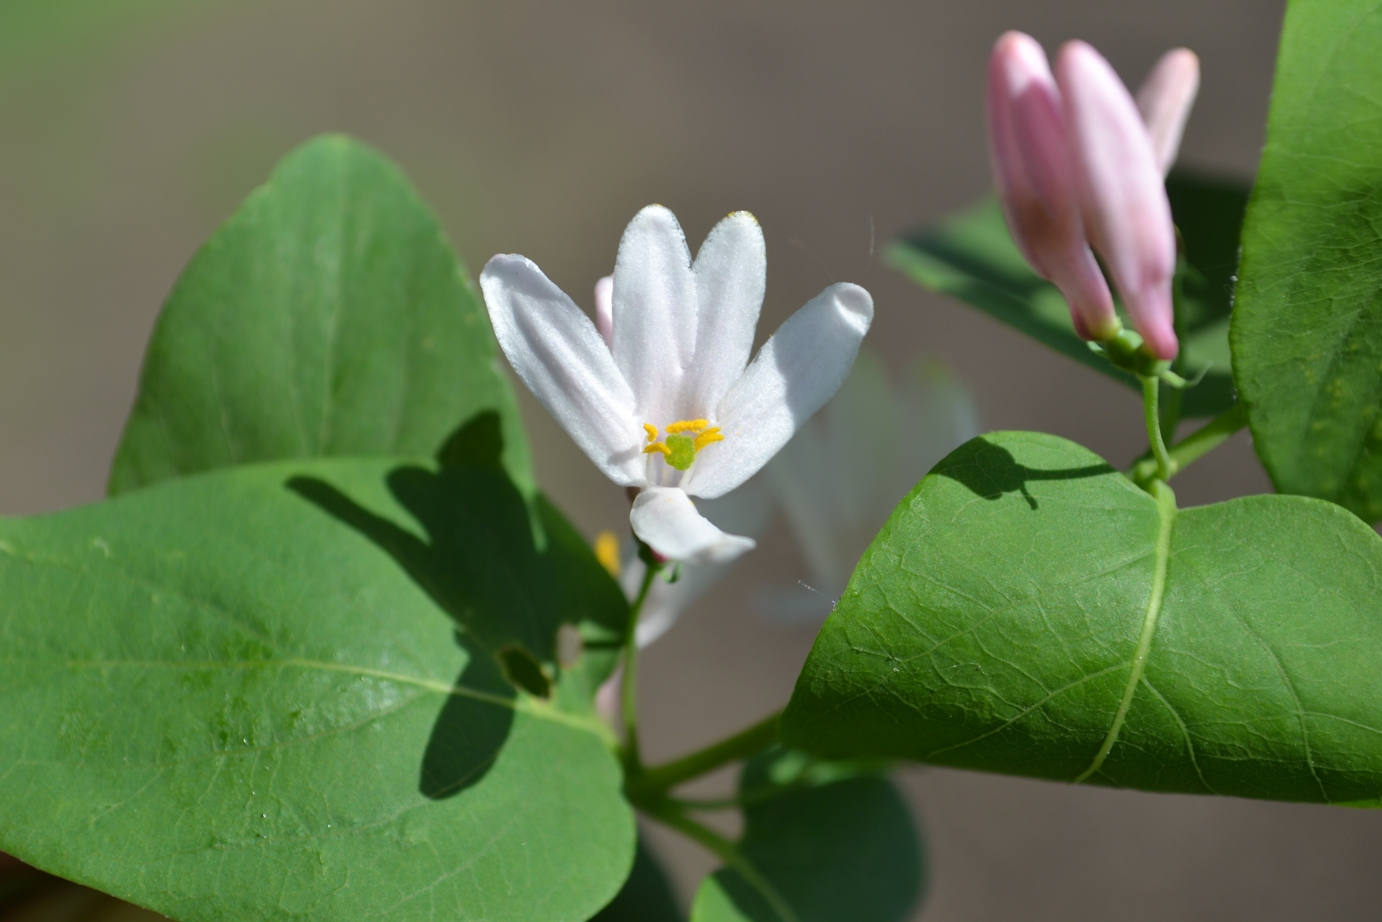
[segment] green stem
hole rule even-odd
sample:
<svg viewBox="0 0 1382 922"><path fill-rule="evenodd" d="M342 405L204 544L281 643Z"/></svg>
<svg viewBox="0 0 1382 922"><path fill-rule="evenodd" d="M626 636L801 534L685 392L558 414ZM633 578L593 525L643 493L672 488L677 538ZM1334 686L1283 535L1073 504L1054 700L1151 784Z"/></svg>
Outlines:
<svg viewBox="0 0 1382 922"><path fill-rule="evenodd" d="M781 895L738 850L735 844L712 830L674 810L666 808L650 812L651 817L686 836L704 847L736 872L764 898L781 922L798 922L798 917Z"/></svg>
<svg viewBox="0 0 1382 922"><path fill-rule="evenodd" d="M754 754L766 748L777 740L777 728L780 712L776 712L750 727L717 743L666 764L641 770L637 778L628 779L631 798L640 801L655 799L680 784L708 773L729 763Z"/></svg>
<svg viewBox="0 0 1382 922"><path fill-rule="evenodd" d="M1247 425L1247 415L1241 403L1235 405L1175 445L1168 452L1172 473L1176 473L1217 447ZM1158 475L1158 460L1149 453L1135 463L1129 472L1130 478L1143 487Z"/></svg>
<svg viewBox="0 0 1382 922"><path fill-rule="evenodd" d="M1158 378L1149 376L1141 376L1144 395L1144 417L1152 454L1156 462L1155 477L1163 482L1169 480L1175 471L1162 434L1158 403L1159 399L1160 382Z"/></svg>
<svg viewBox="0 0 1382 922"><path fill-rule="evenodd" d="M628 773L632 775L640 773L642 766L637 727L636 696L637 647L636 630L640 615L658 571L657 567L649 565L645 573L638 594L631 606L624 641L624 668L621 690L621 707L624 730L623 760Z"/></svg>

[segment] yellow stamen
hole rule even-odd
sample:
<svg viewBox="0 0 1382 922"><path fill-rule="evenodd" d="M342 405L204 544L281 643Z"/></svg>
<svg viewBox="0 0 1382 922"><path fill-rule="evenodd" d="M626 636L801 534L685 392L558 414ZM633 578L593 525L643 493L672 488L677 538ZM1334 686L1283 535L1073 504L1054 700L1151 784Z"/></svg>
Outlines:
<svg viewBox="0 0 1382 922"><path fill-rule="evenodd" d="M707 430L696 437L693 443L693 447L695 451L699 451L707 445L716 442L724 441L725 437L721 433L720 427L716 427Z"/></svg>
<svg viewBox="0 0 1382 922"><path fill-rule="evenodd" d="M695 419L675 422L670 424L666 427L668 434L674 434L689 431L693 431L698 432L705 429L710 425L708 419Z"/></svg>
<svg viewBox="0 0 1382 922"><path fill-rule="evenodd" d="M670 451L667 445L663 442L655 442L643 448L643 453L660 453L664 455L669 455Z"/></svg>
<svg viewBox="0 0 1382 922"><path fill-rule="evenodd" d="M650 443L657 441L658 433L658 429L654 426L644 422L643 427L647 435L647 441Z"/></svg>
<svg viewBox="0 0 1382 922"><path fill-rule="evenodd" d="M598 562L609 572L612 577L618 578L621 571L621 565L619 553L619 540L613 531L605 530L598 534L594 543L594 552Z"/></svg>

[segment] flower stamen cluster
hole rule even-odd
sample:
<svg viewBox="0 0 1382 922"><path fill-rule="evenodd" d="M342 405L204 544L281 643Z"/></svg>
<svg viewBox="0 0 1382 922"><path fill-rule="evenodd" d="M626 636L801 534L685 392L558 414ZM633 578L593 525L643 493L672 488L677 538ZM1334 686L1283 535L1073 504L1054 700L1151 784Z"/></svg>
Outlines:
<svg viewBox="0 0 1382 922"><path fill-rule="evenodd" d="M679 471L687 471L694 462L697 452L710 444L725 440L720 427L711 427L707 418L673 422L665 428L668 434L666 440L658 440L658 428L648 423L643 424L649 444L642 449L645 454L661 454L668 465Z"/></svg>

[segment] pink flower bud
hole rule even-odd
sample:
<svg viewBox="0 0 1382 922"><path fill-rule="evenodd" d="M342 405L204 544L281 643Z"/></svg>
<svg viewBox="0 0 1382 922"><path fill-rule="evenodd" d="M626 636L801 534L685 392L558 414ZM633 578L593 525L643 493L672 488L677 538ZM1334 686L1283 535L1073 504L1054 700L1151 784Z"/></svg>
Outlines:
<svg viewBox="0 0 1382 922"><path fill-rule="evenodd" d="M1107 61L1085 42L1071 41L1062 48L1056 74L1065 113L1067 130L1086 235L1103 259L1148 351L1159 359L1170 360L1178 353L1171 288L1176 262L1176 238L1169 205L1152 140L1130 94Z"/></svg>
<svg viewBox="0 0 1382 922"><path fill-rule="evenodd" d="M595 324L606 345L612 349L613 337L612 303L613 283L613 275L603 277L597 281L594 287L595 313Z"/></svg>
<svg viewBox="0 0 1382 922"><path fill-rule="evenodd" d="M1183 47L1166 52L1149 74L1137 92L1136 103L1150 134L1158 166L1164 177L1175 161L1185 125L1195 100L1199 85L1199 59L1193 52Z"/></svg>
<svg viewBox="0 0 1382 922"><path fill-rule="evenodd" d="M996 43L989 63L987 92L991 159L996 185L1010 231L1028 262L1038 274L1054 283L1068 300L1076 330L1082 338L1103 340L1115 335L1120 328L1109 289L1085 238L1060 95L1040 44L1021 32L1007 32Z"/></svg>

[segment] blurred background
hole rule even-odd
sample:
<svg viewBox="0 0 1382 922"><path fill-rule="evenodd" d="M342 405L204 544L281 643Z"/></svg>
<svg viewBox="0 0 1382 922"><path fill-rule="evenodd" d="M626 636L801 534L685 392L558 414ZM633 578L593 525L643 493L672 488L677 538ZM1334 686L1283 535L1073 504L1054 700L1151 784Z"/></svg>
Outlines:
<svg viewBox="0 0 1382 922"><path fill-rule="evenodd" d="M523 252L587 307L594 280L610 271L622 227L641 205L660 201L680 216L693 248L725 212L751 209L766 228L770 270L762 336L829 282L856 281L874 292L878 316L866 345L895 377L919 356L939 360L970 393L982 429L1043 429L1083 442L1121 466L1146 447L1135 395L957 303L923 292L880 263L879 251L895 234L965 206L989 188L982 107L985 56L1000 31L1020 27L1053 48L1069 37L1091 40L1134 86L1164 49L1185 44L1201 54L1204 81L1180 158L1184 165L1250 178L1260 150L1282 5L1278 0L1167 0L1154 4L1075 0L664 3L384 0L0 0L0 514L35 514L97 500L135 387L143 348L161 302L190 255L289 148L319 131L349 131L398 159L437 213L473 273L495 252ZM941 770L908 769L899 778L927 834L931 888L917 918L950 920L1374 919L1382 902L1382 813L1107 791ZM816 627L770 620L751 603L765 586L794 587L811 573L780 514L766 526L760 551L705 595L645 656L642 714L648 754L662 760L736 729L785 703ZM540 481L587 535L625 523L628 505L524 393ZM1183 504L1269 489L1244 434L1176 480ZM686 900L712 861L691 845L654 832L653 843Z"/></svg>

